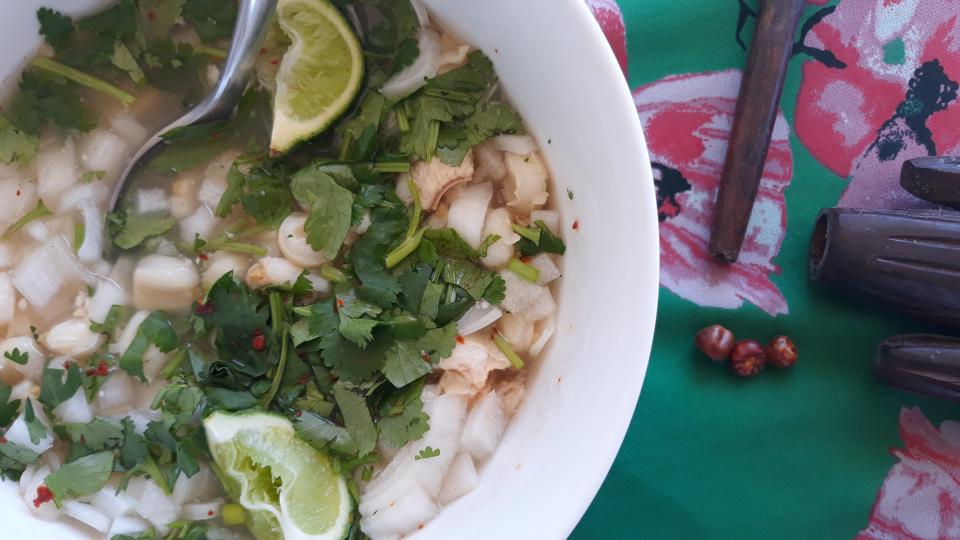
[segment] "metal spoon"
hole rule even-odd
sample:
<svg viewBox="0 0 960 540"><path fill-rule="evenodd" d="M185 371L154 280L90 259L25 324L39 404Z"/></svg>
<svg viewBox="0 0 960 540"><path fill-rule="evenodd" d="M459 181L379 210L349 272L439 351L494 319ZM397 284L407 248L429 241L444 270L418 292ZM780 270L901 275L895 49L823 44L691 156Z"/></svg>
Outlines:
<svg viewBox="0 0 960 540"><path fill-rule="evenodd" d="M253 72L255 62L277 0L240 0L237 19L230 47L220 76L213 90L195 107L148 139L132 157L114 187L110 202L111 210L115 209L126 190L130 178L168 145L162 135L176 128L224 120L230 117L244 92Z"/></svg>

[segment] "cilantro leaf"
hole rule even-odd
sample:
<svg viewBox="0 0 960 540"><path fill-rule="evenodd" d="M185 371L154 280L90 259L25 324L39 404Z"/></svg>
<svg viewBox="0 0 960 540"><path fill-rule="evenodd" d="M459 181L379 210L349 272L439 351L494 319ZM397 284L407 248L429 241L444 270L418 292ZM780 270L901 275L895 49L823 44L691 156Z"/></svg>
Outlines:
<svg viewBox="0 0 960 540"><path fill-rule="evenodd" d="M120 358L119 367L131 375L136 376L146 383L146 377L143 370L143 357L150 345L154 345L162 352L169 352L176 348L178 341L178 337L167 317L161 312L153 312L145 318L138 328L134 339Z"/></svg>
<svg viewBox="0 0 960 540"><path fill-rule="evenodd" d="M354 318L341 314L340 317L339 332L345 338L363 348L373 339L373 329L379 324L378 321L372 319Z"/></svg>
<svg viewBox="0 0 960 540"><path fill-rule="evenodd" d="M71 362L66 370L66 377L64 380L64 370L47 367L43 371L41 379L41 391L38 399L50 410L54 409L59 405L73 396L83 383L79 366L75 363Z"/></svg>
<svg viewBox="0 0 960 540"><path fill-rule="evenodd" d="M236 203L242 204L244 211L254 219L258 225L275 230L280 224L293 210L293 199L283 170L267 164L260 164L252 168L248 174L244 174L234 166L228 174L228 188L221 198L216 211L218 216L225 217Z"/></svg>
<svg viewBox="0 0 960 540"><path fill-rule="evenodd" d="M307 240L313 249L321 253L330 261L336 257L350 227L354 198L351 192L337 184L331 176L312 167L307 167L294 175L291 181L291 188L295 197L302 203L311 207L309 215L304 226Z"/></svg>
<svg viewBox="0 0 960 540"><path fill-rule="evenodd" d="M107 229L115 244L122 249L131 249L141 244L148 238L164 234L172 228L176 221L170 214L150 214L146 215L131 213L124 208L107 214Z"/></svg>
<svg viewBox="0 0 960 540"><path fill-rule="evenodd" d="M247 287L234 281L232 271L218 279L210 289L207 296L207 301L203 306L195 305L194 310L199 318L205 322L208 326L220 330L216 339L216 344L221 356L232 356L237 367L252 375L261 375L267 371L265 351L254 351L250 346L258 331L269 343L273 338L273 332L268 325L268 310L261 308L261 298Z"/></svg>
<svg viewBox="0 0 960 540"><path fill-rule="evenodd" d="M118 305L116 304L111 306L106 317L102 323L91 322L90 326L90 330L95 333L112 334L118 327L121 320L126 318L130 310L129 306Z"/></svg>
<svg viewBox="0 0 960 540"><path fill-rule="evenodd" d="M415 460L429 459L440 455L440 449L434 449L428 446L423 449L415 456Z"/></svg>
<svg viewBox="0 0 960 540"><path fill-rule="evenodd" d="M526 235L522 235L518 245L521 255L528 257L536 255L544 252L562 255L565 253L565 243L551 231L543 221L537 220L534 227L527 228L532 232Z"/></svg>
<svg viewBox="0 0 960 540"><path fill-rule="evenodd" d="M237 14L237 3L233 0L188 0L183 7L182 15L185 21L193 27L204 43L214 42L231 36Z"/></svg>
<svg viewBox="0 0 960 540"><path fill-rule="evenodd" d="M292 419L297 434L306 441L319 449L324 450L328 448L347 455L355 453L350 433L343 427L336 424L330 420L312 412L302 411Z"/></svg>
<svg viewBox="0 0 960 540"><path fill-rule="evenodd" d="M20 473L24 471L27 465L34 463L39 459L40 455L32 450L21 447L13 443L8 442L0 442L0 474L5 477L11 477L18 478ZM16 472L16 476L11 475L12 472Z"/></svg>
<svg viewBox="0 0 960 540"><path fill-rule="evenodd" d="M137 7L134 0L121 0L108 9L82 19L76 24L81 30L119 38L136 33L138 29L137 18Z"/></svg>
<svg viewBox="0 0 960 540"><path fill-rule="evenodd" d="M75 33L75 29L72 18L52 9L44 7L38 9L36 14L40 27L40 34L45 37L46 42L52 46L55 51L61 52L70 44Z"/></svg>
<svg viewBox="0 0 960 540"><path fill-rule="evenodd" d="M140 434L136 432L136 428L132 420L128 416L121 421L123 432L123 441L120 448L120 460L122 465L128 469L132 469L138 464L146 462L150 457L146 439Z"/></svg>
<svg viewBox="0 0 960 540"><path fill-rule="evenodd" d="M44 483L53 494L56 505L60 507L64 499L90 495L100 490L106 483L113 469L114 457L111 452L102 452L86 456L65 464L45 478Z"/></svg>
<svg viewBox="0 0 960 540"><path fill-rule="evenodd" d="M403 235L407 227L407 219L399 219L395 216L374 211L372 218L373 222L367 232L357 240L350 253L350 259L353 265L353 269L362 285L359 294L380 305L388 306L394 304L401 289L398 279L386 271L385 259L390 246Z"/></svg>
<svg viewBox="0 0 960 540"><path fill-rule="evenodd" d="M24 420L28 430L28 434L30 439L33 444L37 444L40 440L49 436L46 426L37 419L33 406L32 400L28 399L24 409Z"/></svg>
<svg viewBox="0 0 960 540"><path fill-rule="evenodd" d="M429 428L429 416L423 412L423 404L420 398L420 394L423 384L415 384L406 388L390 406L386 414L382 414L378 422L381 439L390 447L399 448L411 441L420 439Z"/></svg>
<svg viewBox="0 0 960 540"><path fill-rule="evenodd" d="M68 423L63 426L67 438L73 442L85 444L91 451L98 451L107 449L120 448L124 441L124 426L121 420L99 417L95 417L90 423Z"/></svg>
<svg viewBox="0 0 960 540"><path fill-rule="evenodd" d="M181 18L184 0L139 0L140 22L140 29L146 37L152 40L168 38L178 18Z"/></svg>
<svg viewBox="0 0 960 540"><path fill-rule="evenodd" d="M383 373L392 384L397 387L402 387L433 371L433 366L428 358L423 358L413 342L395 342L388 350L385 364L383 368Z"/></svg>
<svg viewBox="0 0 960 540"><path fill-rule="evenodd" d="M49 121L64 130L88 131L96 127L96 116L82 104L76 84L53 75L42 73L35 69L28 69L21 75L20 92L15 98L11 107L13 111L9 120L20 129L34 134Z"/></svg>
<svg viewBox="0 0 960 540"><path fill-rule="evenodd" d="M348 340L338 332L331 333L321 343L323 350L321 354L324 364L331 368L338 377L345 381L359 384L369 380L373 374L381 369L385 361L385 352L390 340L377 334L382 332L374 332L374 338L364 349Z"/></svg>
<svg viewBox="0 0 960 540"><path fill-rule="evenodd" d="M25 365L29 362L29 357L28 353L20 351L19 348L15 348L9 351L5 352L3 356L10 361L20 365Z"/></svg>
<svg viewBox="0 0 960 540"><path fill-rule="evenodd" d="M20 400L16 400L8 401L12 394L12 386L0 382L0 427L7 426L16 418L18 409L21 402Z"/></svg>
<svg viewBox="0 0 960 540"><path fill-rule="evenodd" d="M375 152L374 143L377 139L377 135L384 112L386 98L378 92L368 92L361 103L358 113L352 116L337 127L337 132L341 139L341 155L350 160L358 160L369 159Z"/></svg>
<svg viewBox="0 0 960 540"><path fill-rule="evenodd" d="M0 162L22 166L29 162L37 152L39 147L39 138L18 129L6 118L0 114Z"/></svg>
<svg viewBox="0 0 960 540"><path fill-rule="evenodd" d="M352 448L358 457L362 457L372 452L376 445L377 437L377 431L371 416L365 397L355 387L339 382L333 387L333 394L339 408L344 421L344 426L349 434Z"/></svg>
<svg viewBox="0 0 960 540"><path fill-rule="evenodd" d="M111 63L119 69L127 73L134 83L141 84L145 81L145 76L143 71L134 55L126 45L118 40L115 44L113 53L111 57Z"/></svg>

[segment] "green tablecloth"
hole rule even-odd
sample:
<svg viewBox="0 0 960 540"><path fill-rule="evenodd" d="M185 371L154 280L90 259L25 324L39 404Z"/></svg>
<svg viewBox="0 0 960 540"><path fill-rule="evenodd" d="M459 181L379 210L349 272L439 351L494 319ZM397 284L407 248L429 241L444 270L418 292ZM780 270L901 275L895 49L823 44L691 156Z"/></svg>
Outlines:
<svg viewBox="0 0 960 540"><path fill-rule="evenodd" d="M749 44L754 21L755 0L620 0L588 0L618 53L624 57L620 10L625 21L628 74L654 162L660 208L662 264L660 314L649 370L629 433L602 489L574 534L575 539L708 538L960 538L960 426L942 421L958 416L956 407L891 389L875 381L868 372L877 341L888 335L930 328L827 293L807 281L807 243L818 210L828 206L911 207L923 205L897 188L901 160L921 155L960 153L960 112L956 81L960 80L960 3L942 0L848 0L811 2L804 14L759 197L739 264L722 268L704 255L713 200L746 52L737 39ZM754 380L739 380L697 354L690 341L697 329L719 321L741 336L765 340L782 332L793 337L801 351L798 366L787 372L767 370Z"/></svg>

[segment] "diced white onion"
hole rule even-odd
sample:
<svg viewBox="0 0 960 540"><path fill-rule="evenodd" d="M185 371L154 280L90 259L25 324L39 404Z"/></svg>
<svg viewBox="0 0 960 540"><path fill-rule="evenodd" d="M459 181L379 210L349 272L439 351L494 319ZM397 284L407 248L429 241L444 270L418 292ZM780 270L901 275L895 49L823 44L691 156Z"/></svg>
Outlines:
<svg viewBox="0 0 960 540"><path fill-rule="evenodd" d="M557 279L562 275L560 270L554 261L552 256L547 253L540 253L530 259L529 264L538 269L539 273L537 283L540 285L546 285Z"/></svg>
<svg viewBox="0 0 960 540"><path fill-rule="evenodd" d="M34 382L39 382L41 373L43 369L44 355L40 350L38 345L32 336L28 335L16 336L8 338L0 343L0 358L16 349L20 352L28 354L28 359L27 363L23 365L15 363L4 358L4 360L9 366L18 371L25 377Z"/></svg>
<svg viewBox="0 0 960 540"><path fill-rule="evenodd" d="M16 293L9 273L5 272L0 272L0 328L4 327L13 322L17 300Z"/></svg>
<svg viewBox="0 0 960 540"><path fill-rule="evenodd" d="M85 136L81 144L81 159L87 171L104 171L107 176L105 180L111 179L120 172L127 160L130 152L130 147L126 141L118 135L103 129L95 129Z"/></svg>
<svg viewBox="0 0 960 540"><path fill-rule="evenodd" d="M182 473L178 477L174 486L172 493L173 500L178 504L208 500L219 494L217 481L208 467L201 467L199 471L192 476L188 477Z"/></svg>
<svg viewBox="0 0 960 540"><path fill-rule="evenodd" d="M112 538L118 535L135 535L149 528L150 524L146 521L138 517L132 516L122 516L114 520L108 533L106 538Z"/></svg>
<svg viewBox="0 0 960 540"><path fill-rule="evenodd" d="M56 407L53 412L62 422L69 423L87 423L92 421L94 415L91 407L87 400L85 390L81 387L68 399Z"/></svg>
<svg viewBox="0 0 960 540"><path fill-rule="evenodd" d="M554 316L550 316L537 323L538 329L538 336L530 348L529 352L532 356L536 356L540 354L555 332L556 328L556 320Z"/></svg>
<svg viewBox="0 0 960 540"><path fill-rule="evenodd" d="M179 221L178 225L180 234L181 241L188 243L192 243L198 236L202 239L209 239L215 236L215 231L219 223L218 219L210 208L204 205L200 205L191 215Z"/></svg>
<svg viewBox="0 0 960 540"><path fill-rule="evenodd" d="M544 210L535 210L530 213L530 223L532 224L538 221L543 221L546 226L556 235L559 231L560 216L558 211L554 210Z"/></svg>
<svg viewBox="0 0 960 540"><path fill-rule="evenodd" d="M471 455L467 452L460 452L454 459L450 466L438 496L439 503L444 506L457 499L476 488L479 484L479 476Z"/></svg>
<svg viewBox="0 0 960 540"><path fill-rule="evenodd" d="M382 540L395 537L416 530L438 514L440 509L430 494L420 486L415 486L401 499L393 505L384 508L361 519L361 529L373 540Z"/></svg>
<svg viewBox="0 0 960 540"><path fill-rule="evenodd" d="M293 284L304 269L283 258L275 257L263 257L248 269L245 279L246 284L252 288L289 284Z"/></svg>
<svg viewBox="0 0 960 540"><path fill-rule="evenodd" d="M50 424L43 410L42 405L33 398L29 398L36 418L47 430L46 435L34 443L29 436L29 432L23 411L6 431L3 436L10 442L16 445L30 450L39 454L44 453L52 447L54 443L54 438L50 430Z"/></svg>
<svg viewBox="0 0 960 540"><path fill-rule="evenodd" d="M185 310L193 303L194 291L200 280L197 270L189 260L179 257L171 257L160 255L148 255L139 261L133 275L134 304L138 309L153 310Z"/></svg>
<svg viewBox="0 0 960 540"><path fill-rule="evenodd" d="M527 352L534 338L534 323L512 313L508 313L498 322L498 328L503 338L511 345L515 352L520 353Z"/></svg>
<svg viewBox="0 0 960 540"><path fill-rule="evenodd" d="M491 456L500 442L507 420L495 391L491 391L476 401L471 408L467 416L461 441L463 450L470 453L478 462L483 462Z"/></svg>
<svg viewBox="0 0 960 540"><path fill-rule="evenodd" d="M111 519L92 505L74 500L68 500L63 502L63 512L67 515L96 530L105 533L110 529L111 523Z"/></svg>
<svg viewBox="0 0 960 540"><path fill-rule="evenodd" d="M423 27L418 32L418 44L419 54L414 62L390 78L383 86L380 91L384 96L391 99L405 97L414 92L425 84L427 79L435 77L440 64L440 40L437 32L429 28Z"/></svg>
<svg viewBox="0 0 960 540"><path fill-rule="evenodd" d="M483 234L484 222L493 193L493 187L490 182L475 184L469 184L458 193L450 203L447 218L447 226L455 230L463 240L473 248L478 249L483 240Z"/></svg>
<svg viewBox="0 0 960 540"><path fill-rule="evenodd" d="M148 134L146 128L137 121L135 117L129 114L120 112L122 113L114 113L109 117L109 121L112 128L116 133L131 144L139 144L145 140Z"/></svg>
<svg viewBox="0 0 960 540"><path fill-rule="evenodd" d="M91 321L102 323L105 321L109 314L111 307L115 305L124 305L128 302L126 294L122 288L114 281L109 279L101 279L97 285L94 293L89 299L87 307L87 312Z"/></svg>
<svg viewBox="0 0 960 540"><path fill-rule="evenodd" d="M469 309L463 315L457 322L458 330L460 335L465 336L472 334L483 329L497 321L501 317L503 313L498 307L485 301L480 301Z"/></svg>
<svg viewBox="0 0 960 540"><path fill-rule="evenodd" d="M486 267L494 269L501 269L507 266L514 253L514 245L520 238L512 229L513 224L509 210L505 208L497 208L489 210L484 224L483 237L485 238L489 235L496 235L501 237L487 249L487 254L480 260Z"/></svg>
<svg viewBox="0 0 960 540"><path fill-rule="evenodd" d="M112 374L103 382L98 390L95 404L97 408L101 413L106 414L120 413L129 408L139 384L130 376L125 373L116 372Z"/></svg>
<svg viewBox="0 0 960 540"><path fill-rule="evenodd" d="M126 491L117 492L116 486L108 485L98 491L93 497L91 502L99 511L104 513L112 519L116 519L131 512L137 506L137 500Z"/></svg>
<svg viewBox="0 0 960 540"><path fill-rule="evenodd" d="M70 286L80 284L83 279L82 271L69 249L61 239L54 238L33 248L12 271L13 283L23 298L35 308L43 308L52 302L62 290Z"/></svg>
<svg viewBox="0 0 960 540"><path fill-rule="evenodd" d="M202 503L189 503L182 506L180 514L181 518L190 521L202 521L214 519L220 516L223 504L223 500L216 500Z"/></svg>
<svg viewBox="0 0 960 540"><path fill-rule="evenodd" d="M37 183L17 178L2 178L0 182L0 226L4 229L28 212L36 207L38 198L37 193Z"/></svg>
<svg viewBox="0 0 960 540"><path fill-rule="evenodd" d="M509 271L501 271L500 275L506 283L506 290L504 299L500 304L503 309L529 320L535 322L553 314L556 310L556 306L549 288L529 282Z"/></svg>
<svg viewBox="0 0 960 540"><path fill-rule="evenodd" d="M537 151L539 148L534 138L528 135L516 135L504 134L492 138L493 143L496 148L502 151L522 155L530 154Z"/></svg>
<svg viewBox="0 0 960 540"><path fill-rule="evenodd" d="M79 176L77 168L77 158L74 144L72 139L68 138L61 147L50 149L40 153L35 159L38 175L38 196L50 207L56 207L61 194L76 183Z"/></svg>
<svg viewBox="0 0 960 540"><path fill-rule="evenodd" d="M165 212L170 210L170 202L164 189L160 188L143 188L136 191L135 205L136 213L142 214L146 214L158 212Z"/></svg>
<svg viewBox="0 0 960 540"><path fill-rule="evenodd" d="M170 523L177 519L179 512L179 507L171 497L166 496L160 488L152 481L148 481L145 485L136 510L138 514L158 528L165 527Z"/></svg>
<svg viewBox="0 0 960 540"><path fill-rule="evenodd" d="M508 206L523 214L527 214L545 204L548 198L547 185L548 173L545 165L537 152L524 155L506 152L505 159L507 174L504 178L503 183L504 196Z"/></svg>
<svg viewBox="0 0 960 540"><path fill-rule="evenodd" d="M103 228L104 226L103 215L94 203L88 199L83 199L80 204L80 208L84 223L84 233L82 242L77 252L77 256L81 261L92 262L101 259L103 250Z"/></svg>
<svg viewBox="0 0 960 540"><path fill-rule="evenodd" d="M241 281L250 266L250 260L248 256L238 253L220 250L209 255L202 277L203 285L205 289L211 288L213 284L226 274L233 271L234 281Z"/></svg>

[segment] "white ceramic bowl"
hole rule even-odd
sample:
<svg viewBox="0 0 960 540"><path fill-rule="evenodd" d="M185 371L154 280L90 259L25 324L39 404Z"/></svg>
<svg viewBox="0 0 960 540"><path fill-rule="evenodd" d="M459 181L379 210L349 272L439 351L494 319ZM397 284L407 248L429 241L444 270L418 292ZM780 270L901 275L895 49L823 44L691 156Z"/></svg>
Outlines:
<svg viewBox="0 0 960 540"><path fill-rule="evenodd" d="M482 483L476 490L451 505L417 535L415 539L559 539L568 536L595 495L618 450L634 410L646 370L654 328L658 287L658 228L654 187L646 146L629 91L605 39L582 0L425 0L435 18L467 41L481 48L493 59L504 86L544 150L556 179L555 198L562 212L568 247L562 286L559 330L541 365L535 367L527 400L513 420L499 450L482 471ZM45 4L72 14L97 2L89 0L21 0L7 3L0 21L0 74L8 86L17 79L17 69L38 43L34 10ZM0 488L0 537L22 540L68 540L87 537L65 526L34 521L9 483Z"/></svg>

